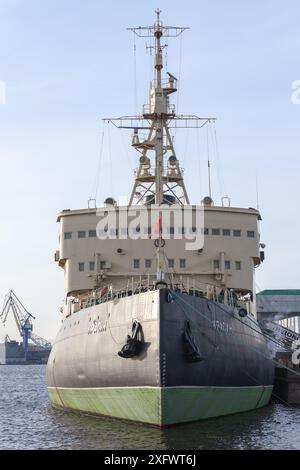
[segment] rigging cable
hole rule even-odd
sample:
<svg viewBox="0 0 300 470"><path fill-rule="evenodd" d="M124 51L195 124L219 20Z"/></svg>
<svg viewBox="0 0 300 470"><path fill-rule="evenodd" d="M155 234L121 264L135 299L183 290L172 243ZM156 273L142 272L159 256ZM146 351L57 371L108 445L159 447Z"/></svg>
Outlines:
<svg viewBox="0 0 300 470"><path fill-rule="evenodd" d="M209 126L207 126L207 154L208 172L208 179L209 193L209 197L212 198L211 183L211 169L210 156L209 139L209 130L208 132Z"/></svg>
<svg viewBox="0 0 300 470"><path fill-rule="evenodd" d="M222 197L228 194L227 193L223 177L223 174L221 161L219 149L217 134L215 122L213 122L213 129L211 129L213 134L213 139L215 150L216 159L217 165L217 169L219 185L220 187L221 197Z"/></svg>
<svg viewBox="0 0 300 470"><path fill-rule="evenodd" d="M103 121L102 124L102 128L100 145L100 149L97 167L94 183L92 187L91 196L90 198L91 200L93 195L95 199L97 199L99 186L101 171L104 142L105 126L105 121Z"/></svg>
<svg viewBox="0 0 300 470"><path fill-rule="evenodd" d="M136 36L137 35L133 34L134 40L134 44L133 48L134 52L134 111L137 115L138 110L137 107L137 67L137 55L136 40Z"/></svg>
<svg viewBox="0 0 300 470"><path fill-rule="evenodd" d="M180 39L179 58L179 69L177 87L177 97L176 112L178 115L179 105L180 92L181 84L182 64L182 41L183 35L180 35Z"/></svg>
<svg viewBox="0 0 300 470"><path fill-rule="evenodd" d="M153 74L154 62L154 58L152 56L152 51L154 47L152 43L152 37L150 37L150 45L148 46L146 42L146 51L148 52L149 49L149 88L151 88L152 80L154 79ZM153 60L151 59L153 58Z"/></svg>
<svg viewBox="0 0 300 470"><path fill-rule="evenodd" d="M134 169L136 165L136 159L135 159L133 154L128 149L125 143L123 132L120 132L121 139L122 149L124 155L127 160L128 164L128 169L129 167L132 172L133 167Z"/></svg>
<svg viewBox="0 0 300 470"><path fill-rule="evenodd" d="M222 184L220 176L220 171L218 159L215 145L214 136L212 129L211 123L209 123L209 127L211 146L213 158L214 166L216 169L218 183L218 187L220 198L220 200L222 200L223 192L222 188Z"/></svg>
<svg viewBox="0 0 300 470"><path fill-rule="evenodd" d="M185 165L188 151L189 147L189 144L190 130L191 129L187 128L185 134L185 139L184 148L181 160L183 166Z"/></svg>
<svg viewBox="0 0 300 470"><path fill-rule="evenodd" d="M110 126L108 121L108 151L109 161L110 179L110 184L111 196L115 195L114 194L113 179L112 161L111 146L110 130Z"/></svg>
<svg viewBox="0 0 300 470"><path fill-rule="evenodd" d="M167 72L168 66L168 36L166 39L166 43L164 47L165 47L165 68Z"/></svg>
<svg viewBox="0 0 300 470"><path fill-rule="evenodd" d="M199 180L199 197L201 201L202 193L202 177L201 164L201 160L200 153L201 155L200 148L200 142L199 135L200 131L198 128L196 131L196 151L198 162Z"/></svg>
<svg viewBox="0 0 300 470"><path fill-rule="evenodd" d="M178 72L177 89L177 96L176 107L175 111L178 116L179 112L179 104L180 94L181 84L182 66L182 40L183 35L180 35L180 39L179 56L179 68ZM176 139L177 132L177 128L175 128L175 132L174 133Z"/></svg>

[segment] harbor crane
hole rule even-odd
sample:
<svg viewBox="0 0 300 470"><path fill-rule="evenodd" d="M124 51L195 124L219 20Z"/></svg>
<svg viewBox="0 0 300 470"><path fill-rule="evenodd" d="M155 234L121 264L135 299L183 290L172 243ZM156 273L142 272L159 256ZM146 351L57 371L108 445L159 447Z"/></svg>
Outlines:
<svg viewBox="0 0 300 470"><path fill-rule="evenodd" d="M51 343L44 339L33 333L33 322L32 322L35 318L25 307L13 291L12 289L7 295L4 302L4 306L0 315L0 320L1 318L3 324L5 324L7 320L10 311L13 313L14 319L21 337L22 337L23 341L22 341L25 359L26 361L27 357L29 348L29 339L36 345L44 349L51 349Z"/></svg>

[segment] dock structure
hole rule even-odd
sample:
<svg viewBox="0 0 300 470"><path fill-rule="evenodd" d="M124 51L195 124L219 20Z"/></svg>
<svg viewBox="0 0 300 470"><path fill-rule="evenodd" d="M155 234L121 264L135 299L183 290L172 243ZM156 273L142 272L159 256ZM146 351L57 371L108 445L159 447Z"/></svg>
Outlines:
<svg viewBox="0 0 300 470"><path fill-rule="evenodd" d="M300 332L300 289L277 289L275 290L266 290L262 291L257 294L257 309L258 319L261 321L275 321L284 327L285 327L296 332Z"/></svg>
<svg viewBox="0 0 300 470"><path fill-rule="evenodd" d="M292 356L293 353L283 352L279 352L276 356L277 362L277 366L275 370L274 396L278 398L284 402L291 405L300 405L300 365L297 366L293 363Z"/></svg>
<svg viewBox="0 0 300 470"><path fill-rule="evenodd" d="M295 350L300 347L300 290L291 289L265 290L257 294L257 303L258 319L263 332L265 336L270 350L276 363L274 389L273 393L275 397L290 405L296 405L300 404L300 366L295 359Z"/></svg>

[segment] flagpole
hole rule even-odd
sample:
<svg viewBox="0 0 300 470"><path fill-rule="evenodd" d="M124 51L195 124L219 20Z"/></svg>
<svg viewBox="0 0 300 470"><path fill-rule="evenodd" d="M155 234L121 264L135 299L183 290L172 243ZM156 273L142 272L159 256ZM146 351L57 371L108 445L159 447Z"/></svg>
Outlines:
<svg viewBox="0 0 300 470"><path fill-rule="evenodd" d="M161 266L161 262L160 251L163 243L162 232L162 219L161 214L159 214L159 218L156 226L155 231L159 233L159 237L158 240L156 253L157 263L157 282L160 282L164 280L164 278Z"/></svg>

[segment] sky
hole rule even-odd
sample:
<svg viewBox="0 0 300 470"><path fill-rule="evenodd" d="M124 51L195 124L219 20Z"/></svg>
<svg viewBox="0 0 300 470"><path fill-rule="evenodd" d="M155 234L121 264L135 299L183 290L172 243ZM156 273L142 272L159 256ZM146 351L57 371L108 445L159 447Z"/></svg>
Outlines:
<svg viewBox="0 0 300 470"><path fill-rule="evenodd" d="M300 3L296 0L255 0L251 2L236 0L139 1L61 0L0 0L0 79L6 88L6 104L0 104L0 204L2 223L0 234L0 301L11 288L35 316L34 331L43 338L54 339L61 320L59 311L63 297L63 271L54 263L54 253L58 248L58 234L57 213L63 209L86 208L90 197L96 197L100 206L107 196L118 198L130 194L138 156L130 145L130 134L103 125L102 118L138 113L148 100L151 58L144 39L136 39L136 53L134 59L134 39L127 27L154 24L154 9L160 7L164 24L191 27L181 38L169 40L165 53L168 71L179 77L179 97L174 99L178 113L217 117L216 127L219 153L212 151L211 131L176 131L175 142L178 157L185 170L185 179L192 203L198 203L208 193L207 174L207 140L212 164L212 194L217 205L223 196L230 196L232 207L259 207L262 214L261 239L266 245L266 261L256 274L257 290L276 288L299 288L300 251L299 246L300 220L299 213L300 161L300 106L292 102L292 83L300 78ZM7 333L17 338L16 329L11 321L5 328L0 327L0 337ZM98 171L103 129L104 135L100 170Z"/></svg>

